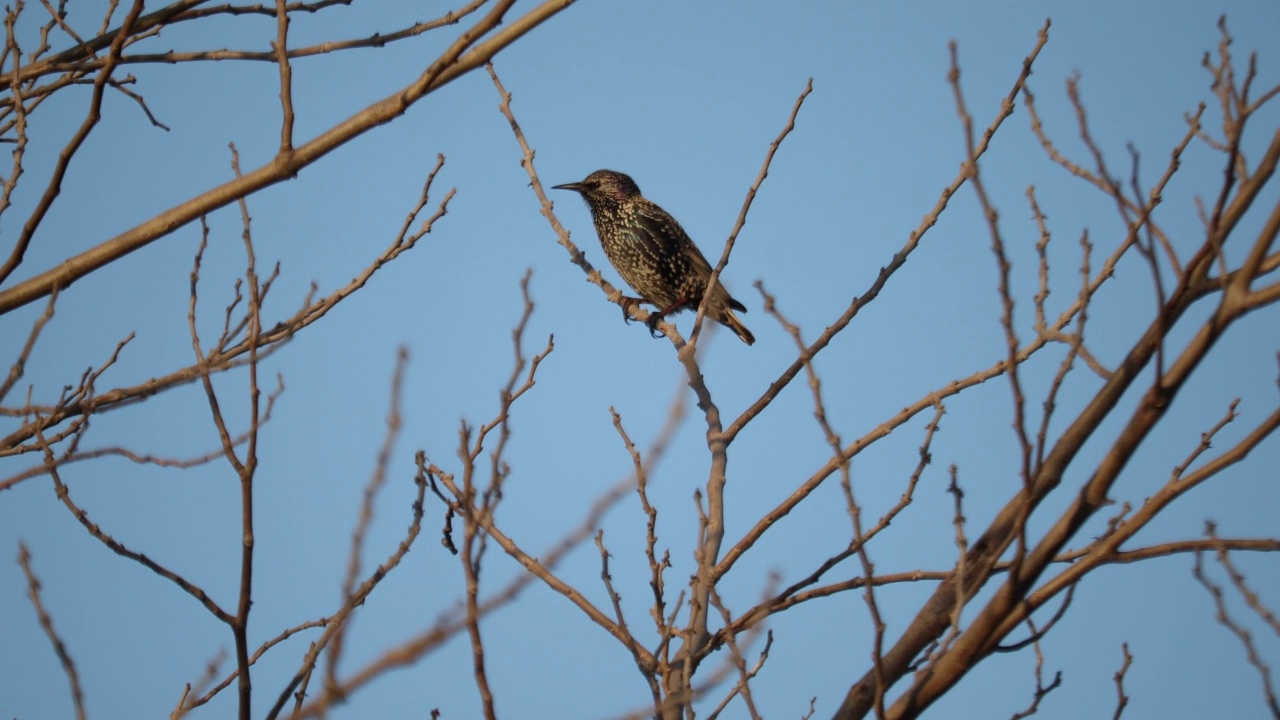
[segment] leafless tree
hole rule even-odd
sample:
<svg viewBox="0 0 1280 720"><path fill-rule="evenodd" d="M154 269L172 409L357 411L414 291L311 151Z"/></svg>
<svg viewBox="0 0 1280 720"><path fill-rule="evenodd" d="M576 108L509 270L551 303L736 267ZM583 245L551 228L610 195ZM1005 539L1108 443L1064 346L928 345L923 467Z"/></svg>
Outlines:
<svg viewBox="0 0 1280 720"><path fill-rule="evenodd" d="M1224 22L1218 51L1204 59L1214 95L1195 112L1150 186L1143 185L1136 149L1118 174L1094 138L1076 78L1066 85L1086 155L1074 158L1039 117L1028 78L1050 35L1047 21L992 119L983 122L967 100L954 44L949 78L964 139L960 170L871 282L816 335L788 319L784 299L756 283L766 312L795 343L794 359L737 417L725 416L701 361L703 306L686 340L672 323L660 323L701 417L708 471L697 497L697 541L688 586L671 578L672 558L657 529L665 508L650 501L649 480L686 413L684 392L673 400L667 423L650 448L638 448L618 411L611 421L632 468L580 518L564 519L553 548L533 548L498 517L505 483L520 460L508 452L511 426L555 341L529 351L525 330L535 308L525 276L523 311L513 333L514 362L496 413L479 426L462 423L453 462L437 446L419 449L413 469L393 465L402 422L407 354L401 353L392 379L386 429L356 516L339 604L322 617L300 619L256 643L247 628L254 601L256 481L263 434L285 380L262 377L264 361L295 336L323 331L325 315L417 244L446 215L453 192L438 189L439 158L399 231L346 285L323 295L314 287L295 313L275 320L262 309L281 269L258 267L248 201L463 75L486 65L550 234L605 299L641 321L649 316L600 275L560 222L534 165L536 138L525 135L492 58L572 2L546 2L508 18L514 0L478 0L426 22L368 37L293 48L290 20L345 5L335 0L240 7L185 0L146 14L141 1L109 8L94 36L85 40L67 23L64 3L7 12L0 136L13 145L13 165L5 176L0 212L10 211L19 181L43 183L20 230L8 232L0 278L0 315L37 302L45 307L21 341L5 346L13 364L0 389L0 412L9 422L0 450L7 461L0 492L47 479L81 530L124 560L148 568L227 627L235 650L229 671L218 661L176 694L173 718L194 714L233 685L240 718L251 717L253 690L273 699L267 716L320 717L393 669L418 662L454 637L467 637L476 689L486 718L500 715L487 670L484 621L498 607L516 611L525 588L543 584L618 644L650 692L629 716L675 718L727 713L760 717L751 688L768 669L772 617L839 594L861 595L873 628L866 667L852 677L834 717L916 718L994 654L1027 651L1037 679L1024 718L1061 683L1046 677L1040 642L1070 610L1073 593L1100 569L1187 553L1196 557L1195 576L1218 605L1217 621L1238 638L1262 684L1262 702L1280 717L1269 661L1222 598L1234 592L1271 632L1280 633L1274 614L1232 560L1237 554L1280 551L1280 537L1228 537L1209 526L1203 535L1154 543L1134 539L1189 490L1212 484L1275 434L1280 414L1275 398L1228 399L1181 458L1167 458L1168 479L1140 505L1124 501L1120 481L1140 445L1165 419L1190 376L1243 317L1270 312L1280 296L1280 210L1271 181L1280 157L1280 129L1260 127L1280 88L1255 88L1256 58L1241 71ZM34 274L24 263L50 213L66 211L59 197L65 173L100 120L104 95L123 92L160 125L123 71L131 65L209 62L267 62L279 69L280 145L269 162L243 171L232 147L233 178ZM994 365L964 370L852 440L831 423L817 360L928 246L929 235L958 192L973 192L982 211L997 273L1004 342ZM194 360L140 384L110 386L128 337L55 397L35 397L20 385L26 365L71 284L197 222L203 239L191 265L187 338ZM66 468L106 457L179 470L222 462L238 482L241 508L238 587L232 603L93 520L63 477ZM887 573L876 570L883 530L907 517L950 402L993 380L1007 385L1019 483L985 527L969 525L961 467L946 471L953 505L954 563ZM1079 236L1078 264L1065 274L1050 266L1054 229L1033 186L1026 189L1026 206L1040 231L1032 297L1017 297L1005 228L988 182L987 151L1020 106L1049 159L1116 206L1117 225ZM413 82L296 146L291 66L302 57L384 46L430 32L455 35ZM734 537L726 533L726 501L745 480L728 469L735 442L802 375L828 452L798 472L793 491ZM352 671L340 667L351 619L420 539L424 521L462 567L461 604ZM216 451L196 457L158 457L122 447L83 449L91 424L106 423L122 408L198 383L216 434ZM749 607L721 591L743 558L772 542L778 523L831 483L838 484L849 519L847 546L791 559L800 580L768 584ZM274 16L278 31L270 51L136 51L162 31L246 14ZM617 561L600 524L606 511L633 496L644 518L647 622L630 616L610 570ZM1112 367L1091 350L1089 331L1109 320L1094 313L1100 294L1121 282L1150 285L1156 311ZM214 312L201 297L209 213L234 204L240 211L245 265L234 299ZM878 517L865 513L851 467L855 458L886 439L919 431L918 451L902 460L899 501ZM84 84L92 87L90 108L45 177L25 173L26 153L46 99ZM1220 153L1222 177L1196 178L1201 226L1195 233L1166 226L1159 208L1192 145ZM363 561L378 498L391 477L413 475L415 500L404 530L398 545L371 569ZM73 649L42 601L39 555L21 547L18 560L38 622L64 669L78 717L87 715ZM814 87L802 89L765 156L714 269L724 271L756 196ZM253 682L256 663L295 634L309 639L290 679L279 688ZM930 593L903 630L888 631L880 592L901 583L927 586ZM597 549L603 595L564 578L557 565L590 540ZM246 378L247 421L237 430L220 376ZM494 546L523 569L515 578L492 587L485 570ZM1125 676L1134 658L1124 645L1115 676L1117 718L1127 705ZM22 50L19 18L42 11L38 48ZM1245 428L1236 426L1241 401L1269 407ZM1135 255L1150 272L1121 278L1114 269ZM1016 323L1014 305L1029 302L1035 313L1030 330ZM1066 415L1058 410L1065 392L1093 397ZM1205 557L1217 561L1228 581L1215 581L1203 570ZM200 330L211 311L222 321L215 338ZM1265 136L1262 153L1248 157L1255 134ZM1098 457L1082 453L1085 444L1106 448ZM574 708L597 716L617 709ZM1070 298L1055 306L1050 291Z"/></svg>

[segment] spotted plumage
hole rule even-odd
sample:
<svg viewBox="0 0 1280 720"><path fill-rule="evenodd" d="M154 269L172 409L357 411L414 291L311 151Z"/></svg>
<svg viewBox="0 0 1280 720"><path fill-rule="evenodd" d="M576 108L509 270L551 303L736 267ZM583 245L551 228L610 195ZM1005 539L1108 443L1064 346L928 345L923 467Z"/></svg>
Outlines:
<svg viewBox="0 0 1280 720"><path fill-rule="evenodd" d="M589 207L598 236L610 262L626 282L646 301L657 306L658 312L650 316L650 330L666 314L697 308L702 299L713 268L677 221L659 206L643 197L636 183L628 175L610 170L597 170L579 182L560 185L553 187L578 192ZM732 311L746 312L746 307L730 296L718 281L711 291L706 316L729 328L750 346L755 338Z"/></svg>

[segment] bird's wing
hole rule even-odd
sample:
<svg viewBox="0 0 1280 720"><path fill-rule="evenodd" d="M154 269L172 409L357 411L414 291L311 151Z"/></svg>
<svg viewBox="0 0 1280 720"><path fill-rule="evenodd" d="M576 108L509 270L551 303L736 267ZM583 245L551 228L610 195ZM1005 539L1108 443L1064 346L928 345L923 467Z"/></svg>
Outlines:
<svg viewBox="0 0 1280 720"><path fill-rule="evenodd" d="M704 278L709 277L713 269L707 260L680 225L671 215L657 206L650 203L637 213L639 221L639 239L649 251L655 252L659 258L683 251L688 256L697 272Z"/></svg>

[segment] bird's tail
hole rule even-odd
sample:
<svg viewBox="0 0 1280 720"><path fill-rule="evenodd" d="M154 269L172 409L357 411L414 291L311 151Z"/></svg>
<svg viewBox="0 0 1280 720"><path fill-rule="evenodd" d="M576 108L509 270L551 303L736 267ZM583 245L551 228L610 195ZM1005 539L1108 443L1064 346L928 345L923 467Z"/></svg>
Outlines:
<svg viewBox="0 0 1280 720"><path fill-rule="evenodd" d="M715 319L722 324L730 329L745 343L750 346L754 343L755 339L751 332L738 318L731 309L725 307L722 314Z"/></svg>

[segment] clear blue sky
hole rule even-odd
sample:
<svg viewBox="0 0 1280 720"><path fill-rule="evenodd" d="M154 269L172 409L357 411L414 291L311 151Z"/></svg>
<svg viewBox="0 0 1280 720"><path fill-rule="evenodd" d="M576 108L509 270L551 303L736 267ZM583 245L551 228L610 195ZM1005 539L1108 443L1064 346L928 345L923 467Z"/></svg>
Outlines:
<svg viewBox="0 0 1280 720"><path fill-rule="evenodd" d="M1144 185L1154 182L1198 102L1210 102L1209 128L1219 128L1202 56L1218 46L1217 17L1226 13L1238 59L1258 50L1259 89L1280 83L1277 2L643 3L582 1L498 56L496 63L547 185L578 180L599 167L626 171L716 259L765 154L810 76L815 88L774 162L724 275L758 341L750 349L722 330L709 341L702 368L725 416L735 418L796 357L791 339L763 311L757 278L810 339L831 323L897 251L957 172L965 150L947 77L949 39L958 41L966 100L980 128L994 116L1047 16L1053 25L1030 82L1048 129L1075 158L1086 159L1063 88L1078 73L1093 130L1116 173L1128 170L1127 142L1142 152ZM534 555L549 549L631 465L609 420L612 405L642 448L657 435L675 395L688 392L670 344L627 324L571 263L539 211L494 87L482 70L461 79L249 203L259 267L282 266L267 307L268 323L293 313L314 281L323 292L343 285L392 241L438 152L448 158L436 186L459 191L431 236L263 365L288 387L261 439L253 642L337 608L350 535L384 429L396 348L409 348L401 434L365 558L375 564L395 547L408 523L414 451L455 469L458 421L489 422L511 366L510 331L521 313L519 278L530 267L536 311L525 337L531 355L554 333L556 348L514 413L502 526ZM113 94L23 265L26 278L231 177L229 142L247 171L268 160L278 141L277 73L272 64L220 62L126 69L168 132L151 127L133 102ZM79 669L91 718L167 715L210 658L233 647L230 633L172 584L102 548L57 501L46 477L0 494L0 557L15 558L19 539L30 547L48 608ZM1043 701L1039 718L1110 717L1123 641L1133 653L1126 718L1267 717L1257 675L1190 574L1191 558L1180 556L1101 571L1081 588L1065 621L1044 643L1046 676L1062 670L1063 685ZM896 281L819 359L830 419L848 443L931 391L1003 357L991 245L971 190L964 189ZM131 332L138 334L100 386L128 386L192 362L186 321L189 274L200 228L187 226L66 291L16 393L48 403ZM625 650L558 595L537 586L483 625L500 716L606 718L644 705L648 694ZM65 469L77 501L120 540L185 573L230 606L238 581L238 487L225 463L174 472L108 459ZM975 533L1018 486L1007 384L1001 379L952 400L913 506L872 552L879 572L945 569L954 558L946 468L957 465ZM1054 309L1068 305L1077 290L1078 237L1087 228L1100 257L1124 234L1112 203L1045 160L1020 104L982 165L1012 253L1019 330L1030 338L1036 233L1023 192L1033 183L1054 231ZM1219 346L1120 480L1115 499L1140 506L1239 396L1241 417L1218 446L1225 447L1275 406L1279 325L1274 308L1243 323ZM754 693L765 717L828 716L869 661L871 636L862 595L844 593L775 618L775 644ZM804 382L797 381L738 439L731 459L728 534L731 541L828 459ZM305 140L414 79L452 36L446 31L384 48L308 58L293 64L298 137ZM343 667L349 672L450 609L462 592L457 561L438 545L439 505L431 505L415 549L356 617ZM1280 448L1274 437L1245 462L1180 501L1135 544L1200 537L1207 519L1226 537L1276 537ZM69 717L66 680L29 604L20 568L0 562L0 717ZM758 600L773 573L790 583L848 542L848 524L835 480L779 526L725 584L726 603L739 612ZM479 717L467 643L463 639L364 690L334 717ZM96 419L83 444L188 458L217 447L202 392L193 385ZM696 521L692 493L707 481L702 419L690 400L690 414L652 485L673 593L691 573ZM1026 652L988 660L930 713L935 717L1006 718L1031 702L1033 657ZM1113 366L1156 306L1146 267L1133 258L1118 269L1124 288L1100 297L1091 336L1101 360ZM83 116L88 91L57 96L39 113L24 184L0 231L6 252L64 140ZM895 503L915 463L924 417L854 461L855 486L871 520ZM628 497L602 525L631 624L645 628L649 595L638 502ZM391 31L438 10L367 1L294 20L292 46ZM238 209L213 213L201 287L203 329L215 334L244 260ZM1216 192L1223 160L1198 145L1168 193L1162 221L1182 249L1201 241L1192 197ZM271 18L221 20L217 38L175 29L137 49L265 49L276 33ZM262 716L314 637L303 633L255 666L255 716ZM590 258L615 284L579 198L559 192L555 212ZM566 559L560 574L604 607L597 552L589 543ZM889 638L897 636L931 586L884 589ZM0 361L7 366L43 304L0 317ZM1280 604L1275 559L1256 555L1237 562L1273 608ZM243 430L244 375L218 378L229 414ZM492 547L483 578L491 590L520 570ZM1061 412L1087 402L1098 383L1079 369ZM98 9L72 2L67 22L89 36L100 21ZM1033 413L1057 357L1027 369ZM1280 640L1256 625L1265 659L1280 664ZM1257 122L1252 158L1280 117L1275 108ZM231 691L196 717L227 717L235 706ZM0 464L2 478L35 461L32 455ZM862 573L849 561L831 579Z"/></svg>

